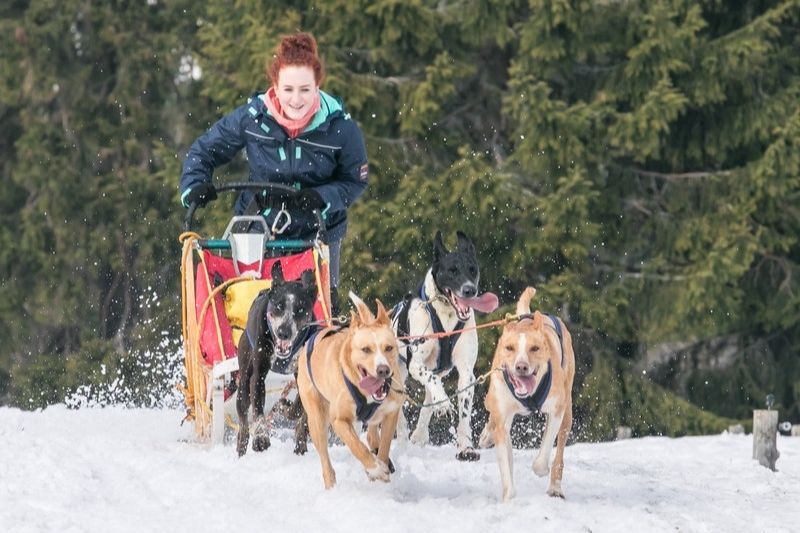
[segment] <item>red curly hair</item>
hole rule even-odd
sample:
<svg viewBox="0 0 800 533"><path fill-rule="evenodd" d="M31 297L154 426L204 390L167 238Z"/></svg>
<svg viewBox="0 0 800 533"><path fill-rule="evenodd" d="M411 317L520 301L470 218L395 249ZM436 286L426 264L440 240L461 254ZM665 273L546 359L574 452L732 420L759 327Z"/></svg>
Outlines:
<svg viewBox="0 0 800 533"><path fill-rule="evenodd" d="M280 70L286 66L308 66L313 70L317 86L321 85L325 76L324 67L318 54L316 40L310 33L300 32L292 35L283 36L266 68L266 75L273 85L277 85Z"/></svg>

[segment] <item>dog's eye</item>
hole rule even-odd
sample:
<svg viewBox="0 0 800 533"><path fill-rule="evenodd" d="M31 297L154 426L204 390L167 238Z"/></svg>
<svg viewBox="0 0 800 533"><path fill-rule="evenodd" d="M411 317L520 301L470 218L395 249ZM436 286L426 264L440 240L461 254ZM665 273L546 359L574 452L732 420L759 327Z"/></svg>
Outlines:
<svg viewBox="0 0 800 533"><path fill-rule="evenodd" d="M283 313L285 309L284 304L280 303L274 305L273 309L276 314L281 314Z"/></svg>
<svg viewBox="0 0 800 533"><path fill-rule="evenodd" d="M474 266L469 268L469 274L473 276L477 274L477 270Z"/></svg>
<svg viewBox="0 0 800 533"><path fill-rule="evenodd" d="M295 315L296 317L301 318L306 316L306 310L301 308L301 309L296 310Z"/></svg>
<svg viewBox="0 0 800 533"><path fill-rule="evenodd" d="M362 352L366 354L370 354L374 352L370 346L366 346L361 348Z"/></svg>
<svg viewBox="0 0 800 533"><path fill-rule="evenodd" d="M506 345L505 348L506 351L512 352L516 349L515 348L513 345L509 344L510 345Z"/></svg>
<svg viewBox="0 0 800 533"><path fill-rule="evenodd" d="M390 345L386 345L384 348L384 352L388 352L389 353L393 351L394 350L394 346Z"/></svg>
<svg viewBox="0 0 800 533"><path fill-rule="evenodd" d="M531 352L536 352L540 350L540 347L538 346L533 346L528 350Z"/></svg>
<svg viewBox="0 0 800 533"><path fill-rule="evenodd" d="M453 266L448 269L448 271L452 274L458 274L458 268L455 266Z"/></svg>

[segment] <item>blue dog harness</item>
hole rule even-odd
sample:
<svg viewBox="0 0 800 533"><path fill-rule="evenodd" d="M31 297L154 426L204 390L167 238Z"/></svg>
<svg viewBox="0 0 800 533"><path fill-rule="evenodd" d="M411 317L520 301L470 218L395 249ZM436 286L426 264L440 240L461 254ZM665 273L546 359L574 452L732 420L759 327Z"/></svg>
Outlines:
<svg viewBox="0 0 800 533"><path fill-rule="evenodd" d="M349 392L356 405L356 416L359 421L365 424L371 418L382 403L375 401L371 402L358 390L357 386L350 381L342 370L342 376ZM311 334L306 345L307 367L309 376L314 387L318 389L314 381L311 364L311 357L315 344L318 339L319 333L323 330L317 330ZM319 338L322 339L333 333L340 331L343 328L330 328Z"/></svg>
<svg viewBox="0 0 800 533"><path fill-rule="evenodd" d="M459 320L453 329L456 333L438 338L439 350L436 367L432 371L435 375L451 370L453 366L453 354L454 348L460 337L465 321ZM410 327L408 315L412 299L410 293L403 301L397 304L391 313L392 317L398 316L398 336L406 336L410 334ZM429 316L432 329L434 333L438 334L446 332L436 310L429 301L425 291L424 280L419 290L419 296L422 301ZM411 354L408 346L404 357L407 368L410 364Z"/></svg>
<svg viewBox="0 0 800 533"><path fill-rule="evenodd" d="M540 410L544 403L549 393L552 382L552 368L551 363L548 359L548 364L547 371L533 395L521 398L516 395L513 385L508 374L508 369L504 366L502 371L504 380L515 399L532 412ZM563 333L560 322L554 315L545 315L552 321L560 342L561 354L561 365L563 369L564 361Z"/></svg>

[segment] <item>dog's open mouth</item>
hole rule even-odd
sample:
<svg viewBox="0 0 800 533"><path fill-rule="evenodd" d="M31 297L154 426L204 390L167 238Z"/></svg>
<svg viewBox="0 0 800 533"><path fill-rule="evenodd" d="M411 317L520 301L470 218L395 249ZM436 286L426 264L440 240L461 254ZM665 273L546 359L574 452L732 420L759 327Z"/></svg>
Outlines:
<svg viewBox="0 0 800 533"><path fill-rule="evenodd" d="M291 355L292 350L293 340L281 340L277 339L279 340L275 340L275 355L280 358L285 358Z"/></svg>
<svg viewBox="0 0 800 533"><path fill-rule="evenodd" d="M520 375L507 369L506 373L514 389L514 394L518 397L523 398L529 396L535 392L536 388L536 383L537 371L535 371L529 375Z"/></svg>
<svg viewBox="0 0 800 533"><path fill-rule="evenodd" d="M460 320L468 320L472 309L485 313L489 313L495 310L498 306L498 299L496 295L490 292L487 292L477 297L471 298L465 298L459 297L456 293L449 289L445 289L444 291L448 299L455 310Z"/></svg>
<svg viewBox="0 0 800 533"><path fill-rule="evenodd" d="M358 368L361 378L359 382L359 387L367 391L375 401L380 402L386 398L389 392L391 381L390 379L379 378L371 375L362 367L358 365Z"/></svg>

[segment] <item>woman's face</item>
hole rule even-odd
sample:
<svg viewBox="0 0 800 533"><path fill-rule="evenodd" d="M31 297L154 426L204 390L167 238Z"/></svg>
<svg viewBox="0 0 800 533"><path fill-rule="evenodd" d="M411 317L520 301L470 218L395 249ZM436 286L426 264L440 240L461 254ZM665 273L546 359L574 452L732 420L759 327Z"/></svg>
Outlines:
<svg viewBox="0 0 800 533"><path fill-rule="evenodd" d="M297 120L306 115L315 98L318 88L312 68L308 66L301 66L289 65L284 67L279 71L276 89L276 94L284 114L292 120Z"/></svg>

